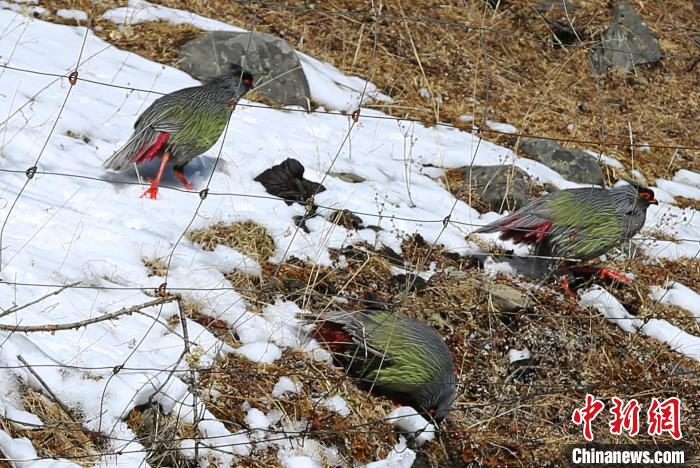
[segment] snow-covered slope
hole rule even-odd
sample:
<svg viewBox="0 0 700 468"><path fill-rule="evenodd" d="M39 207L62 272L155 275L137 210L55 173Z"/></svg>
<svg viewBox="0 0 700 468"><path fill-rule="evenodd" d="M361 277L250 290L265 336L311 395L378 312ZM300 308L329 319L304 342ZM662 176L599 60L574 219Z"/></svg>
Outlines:
<svg viewBox="0 0 700 468"><path fill-rule="evenodd" d="M203 303L205 313L231 322L244 346L236 351L251 359L267 362L277 359L283 347L313 350L315 344L304 341L295 318L296 304L279 301L259 315L248 310L244 300L231 289L223 274L238 268L255 273L259 267L253 259L224 246L207 253L181 236L189 229L249 219L266 226L276 243L275 262L292 256L330 265L328 249L362 241L399 250L402 237L415 233L463 254L478 248L464 238L476 226L495 218L494 212L481 217L474 209L453 197L437 179L441 167L514 163L541 181L563 188L576 186L541 164L515 156L510 150L458 130L387 119L381 113L364 108L356 126L343 114L308 114L240 103L221 142L187 168L187 176L195 186L193 193L181 190L171 171L158 201L139 198L143 190L135 174L105 174L100 164L129 137L135 117L161 94L198 83L184 73L115 48L82 28L52 24L0 9L0 75L0 221L2 225L0 277L0 324L10 325L42 325L80 322L154 299L147 294L166 280L150 276L141 259L172 256L167 286ZM18 358L28 362L64 403L80 408L88 427L114 437L112 450L122 454L103 457L103 463L136 466L143 461L144 451L122 418L133 408L152 398L187 421L193 419L192 396L176 370L186 370L182 326L167 323L178 312L173 302L74 330L27 334L0 331L0 367L9 369L0 374L0 411L17 419L32 421L15 396L14 377L40 389L41 385ZM342 207L358 214L366 225L382 226L383 230L348 230L319 217L307 221L308 233L296 228L292 217L304 214L303 208L269 196L253 178L263 170L290 157L300 160L306 168L305 178L323 182L327 190L316 197L322 216ZM658 231L687 240L678 243L649 241L647 249L659 255L693 257L699 253L700 221L694 210L665 204L650 209L645 233ZM348 110L359 106L358 78L342 76L335 68L307 56L304 62L315 96L330 109ZM247 431L233 434L200 404L198 412L207 416L199 429L206 445L199 450L224 464L250 452L253 441ZM219 354L234 351L201 326L189 321L190 347L201 350L200 366L210 364ZM316 457L317 463L332 457L332 448L302 441L280 454L287 459ZM29 460L36 456L27 441L11 440L0 430L0 448L6 454ZM2 313L16 305L25 305L68 284L77 286L12 313ZM697 183L697 174L686 171L674 180L673 194L685 183ZM413 459L400 442L390 457L409 465ZM349 183L327 172L353 172L366 180L361 183ZM77 68L80 76L74 88L64 76ZM36 173L30 180L24 172L36 165ZM208 187L209 195L202 201L199 191ZM191 454L191 440L180 443ZM318 349L318 360L329 357ZM379 96L370 83L368 93ZM271 419L261 424L282 424ZM262 421L251 415L252 425Z"/></svg>

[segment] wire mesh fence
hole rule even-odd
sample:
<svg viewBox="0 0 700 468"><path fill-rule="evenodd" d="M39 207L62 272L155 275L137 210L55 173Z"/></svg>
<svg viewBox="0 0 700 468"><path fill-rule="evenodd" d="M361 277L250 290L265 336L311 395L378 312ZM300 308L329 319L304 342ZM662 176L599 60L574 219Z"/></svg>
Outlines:
<svg viewBox="0 0 700 468"><path fill-rule="evenodd" d="M62 204L33 194L36 185L65 179L109 189L148 184L138 179L116 180L102 172L74 173L45 157L56 150L56 129L70 106L95 105L95 88L163 96L157 82L125 85L83 74L93 56L86 49L93 31L107 26L96 12L120 6L92 2L44 3L53 13L59 6L76 8L87 13L71 69L56 71L40 63L31 68L13 64L12 55L2 58L0 74L14 73L21 85L23 75L54 79L36 93L57 89L55 111L41 123L48 131L24 167L4 154L9 141L28 129L37 94L19 93L12 101L4 121L0 173L10 178L4 188L0 237L0 287L9 298L0 312L0 373L13 380L0 402L13 402L41 418L7 412L0 416L0 434L33 441L35 458L0 445L0 463L20 464L56 458L82 464L133 462L161 466L201 463L268 464L283 452L319 455L330 466L387 457L399 440L395 432L389 402L360 390L377 384L313 359L314 352L294 344L270 362L258 364L231 352L260 317L266 318L270 336L286 332L268 314L283 301L297 303L303 311L389 309L435 324L450 347L458 380L457 397L446 420L402 437L433 466L510 463L529 465L536 459L558 460L560 444L581 442L569 421L571 410L586 393L644 399L677 395L683 397L688 426L700 421L700 412L689 399L697 389L698 351L686 347L685 359L647 337L655 338L672 347L682 333L692 337L700 332L696 316L667 310L664 300L670 288L649 300L647 288L631 287L619 293L621 306L638 313L612 316L584 307L546 284L551 278L522 281L499 279L524 293L528 306L506 310L493 306L489 283L475 264L511 257L554 261L558 267L577 258L521 252L480 252L479 260L449 252L473 249L472 230L488 223L458 217L464 202L456 197L438 210L421 210L443 216L405 216L402 209L351 209L354 216L416 227L399 233L400 259L378 239L374 245L346 234L340 244L357 250L328 247L336 225L328 221L347 210L348 200L318 201L318 188L302 205L301 222L291 222L273 238L278 256L261 260L256 280L243 279L231 268L205 287L183 283L183 248L193 227L201 225L203 207L213 199L225 203L268 203L284 207L297 200L239 190L213 183L224 161L230 124L209 154L214 155L207 174L195 190L163 185L167 192L180 193L194 202L179 207L183 229L164 229L158 267L135 282L122 280L118 271L101 271L82 280L71 263L69 274L60 273L74 241L84 235L82 224L60 228L48 220L24 238L8 238L12 225L26 225L24 202L49 213ZM693 154L700 151L698 141L673 136L655 144L653 135L609 133L601 116L599 138L568 137L543 131L502 131L484 124L442 122L439 111L424 119L368 102L369 87L382 72L383 60L402 48L411 51L425 81L404 75L401 79L430 83L411 31L421 28L471 33L478 58L471 78L495 79L494 67L511 72L506 64L490 62L491 37L542 48L543 61L551 50L562 50L558 66L572 60L573 54L611 48L593 33L568 43L498 26L500 2L475 2L479 6L449 5L478 13L481 21L454 21L435 11L435 16L405 13L402 6L371 2L350 8L235 0L250 21L235 23L252 32L280 28L270 18L278 14L344 21L360 32L354 55L361 51L364 86L357 90L351 110L280 108L250 101L236 103L239 109L250 109L271 120L282 113L302 116L312 128L314 114L340 120L348 126L327 150L320 185L344 168L359 127L375 120L470 132L472 145L464 159L469 168L487 137L512 139L535 138L602 149L613 148L629 152L634 170L635 151L669 151L669 169L682 151L689 155L684 166L694 170ZM45 227L76 230L54 274L42 275L13 265ZM697 285L699 246L692 257L648 267L647 258L626 264L640 277L659 285L668 279ZM668 74L691 72L697 60L692 33L667 10L663 19L688 43L685 51L663 55L675 67ZM304 220L315 219L319 210L327 232L314 239L318 255L299 259L294 247L304 233ZM494 352L539 344L544 348L539 358L506 363ZM640 234L635 242L700 245L698 237ZM75 343L62 355L31 338L42 333L59 343L65 331ZM127 342L116 363L100 340L111 333ZM283 377L295 380L297 397L272 397L273 386ZM674 336L658 337L644 328L655 321L672 321ZM133 365L160 361L143 358L165 345L172 347L167 365ZM39 19L14 18L0 29L3 38ZM409 28L394 51L388 49L389 25ZM487 91L480 94L485 117L502 103ZM98 401L82 401L78 381L101 392ZM464 244L447 250L442 243L452 230L461 234ZM340 394L354 407L345 413L327 402ZM417 448L421 432L435 433L432 449ZM225 5L196 4L192 9L231 14ZM112 246L103 245L104 257L79 259L79 268L109 257ZM606 116L600 77L591 72L600 99L600 115ZM414 235L426 225L436 225L428 242ZM27 324L22 312L39 311L43 320ZM252 409L267 411L266 423L255 422ZM623 348L640 355L629 362L618 356ZM611 363L606 373L594 364L596 357ZM579 381L578 362L592 370ZM395 285L387 279L399 271L404 275ZM697 441L697 430L688 427L687 439ZM152 337L159 333L171 336L162 343ZM618 324L621 329L600 327L608 321ZM574 34L580 29L565 12ZM122 336L114 331L123 325L130 331ZM329 251L330 266L318 260ZM404 151L407 166L418 164ZM427 108L440 106L433 94ZM131 394L123 398L114 394L129 388ZM635 371L642 374L636 382L629 378ZM94 200L83 208L90 215ZM163 5L184 7L174 0ZM27 125L11 127L22 118ZM14 47L23 47L21 34ZM65 297L75 291L85 295Z"/></svg>

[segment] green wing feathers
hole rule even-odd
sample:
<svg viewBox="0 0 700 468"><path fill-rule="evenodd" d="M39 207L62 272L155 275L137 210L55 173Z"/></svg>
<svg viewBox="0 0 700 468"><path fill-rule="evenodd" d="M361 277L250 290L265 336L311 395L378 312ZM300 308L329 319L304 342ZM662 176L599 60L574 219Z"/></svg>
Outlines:
<svg viewBox="0 0 700 468"><path fill-rule="evenodd" d="M184 106L174 106L168 113L168 121L173 120L177 123L178 131L174 132L170 143L181 145L189 145L208 149L215 144L227 124L228 116L225 112L214 112L188 108ZM168 125L159 124L153 126L159 130L166 131Z"/></svg>
<svg viewBox="0 0 700 468"><path fill-rule="evenodd" d="M362 319L364 327L364 339L367 347L374 351L374 359L365 373L364 378L375 382L379 385L390 390L394 388L398 391L407 391L407 386L417 386L428 383L433 382L440 373L441 363L439 357L430 352L429 346L435 344L426 342L426 338L437 338L442 345L441 338L431 329L435 336L426 336L426 330L422 327L429 328L417 322L386 311L378 311L370 314L363 314Z"/></svg>
<svg viewBox="0 0 700 468"><path fill-rule="evenodd" d="M594 210L590 200L585 197L585 191L579 192L561 191L547 201L547 208L551 214L551 218L554 224L549 240L553 253L560 255L567 255L577 258L592 258L600 255L616 244L623 233L619 215L611 203L601 204L597 199L597 205Z"/></svg>

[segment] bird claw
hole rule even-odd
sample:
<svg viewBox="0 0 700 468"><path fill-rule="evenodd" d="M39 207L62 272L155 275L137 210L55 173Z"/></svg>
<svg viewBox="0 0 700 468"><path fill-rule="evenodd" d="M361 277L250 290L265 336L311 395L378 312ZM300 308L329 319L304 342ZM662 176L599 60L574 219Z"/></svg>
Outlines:
<svg viewBox="0 0 700 468"><path fill-rule="evenodd" d="M570 283L568 278L563 278L560 280L562 288L566 296L570 298L576 298L576 295L571 287Z"/></svg>
<svg viewBox="0 0 700 468"><path fill-rule="evenodd" d="M623 283L628 283L630 280L624 273L614 270L606 268L601 268L598 274L601 279L607 279L618 282Z"/></svg>
<svg viewBox="0 0 700 468"><path fill-rule="evenodd" d="M151 187L150 187L146 190L144 192L141 196L141 198L143 198L147 196L147 194L150 199L157 199L158 187L159 186L155 185L153 179L147 179L152 183Z"/></svg>

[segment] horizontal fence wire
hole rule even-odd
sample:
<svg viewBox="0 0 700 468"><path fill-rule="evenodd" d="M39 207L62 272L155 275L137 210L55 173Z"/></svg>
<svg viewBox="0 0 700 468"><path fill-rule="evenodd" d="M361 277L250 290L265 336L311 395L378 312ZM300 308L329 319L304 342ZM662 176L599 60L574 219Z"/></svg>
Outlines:
<svg viewBox="0 0 700 468"><path fill-rule="evenodd" d="M485 125L475 125L471 124L457 125L446 122L434 122L430 124L439 127L473 132L477 134L487 134L524 138L533 138L554 141L562 143L573 143L613 147L666 149L700 151L700 146L684 144L666 144L638 143L620 140L596 140L558 137L541 134L525 132L510 132L489 128ZM115 84L87 78L78 77L75 82L83 82L101 86L164 96L167 92L143 88ZM310 110L291 106L283 107L285 112L293 112L307 114L321 114L349 118L353 118L353 112L333 111L318 108ZM63 73L46 72L11 66L6 64L0 64L0 68L20 72L52 77L69 79L72 71ZM394 121L418 123L425 124L424 120L408 117L401 117L386 115L360 114L360 119L390 120ZM238 102L237 107L260 109L274 111L279 111L275 107L251 102ZM0 122L0 126L7 123L8 119L4 122ZM189 101L185 98L176 98L185 101ZM643 140L643 137L637 138Z"/></svg>

